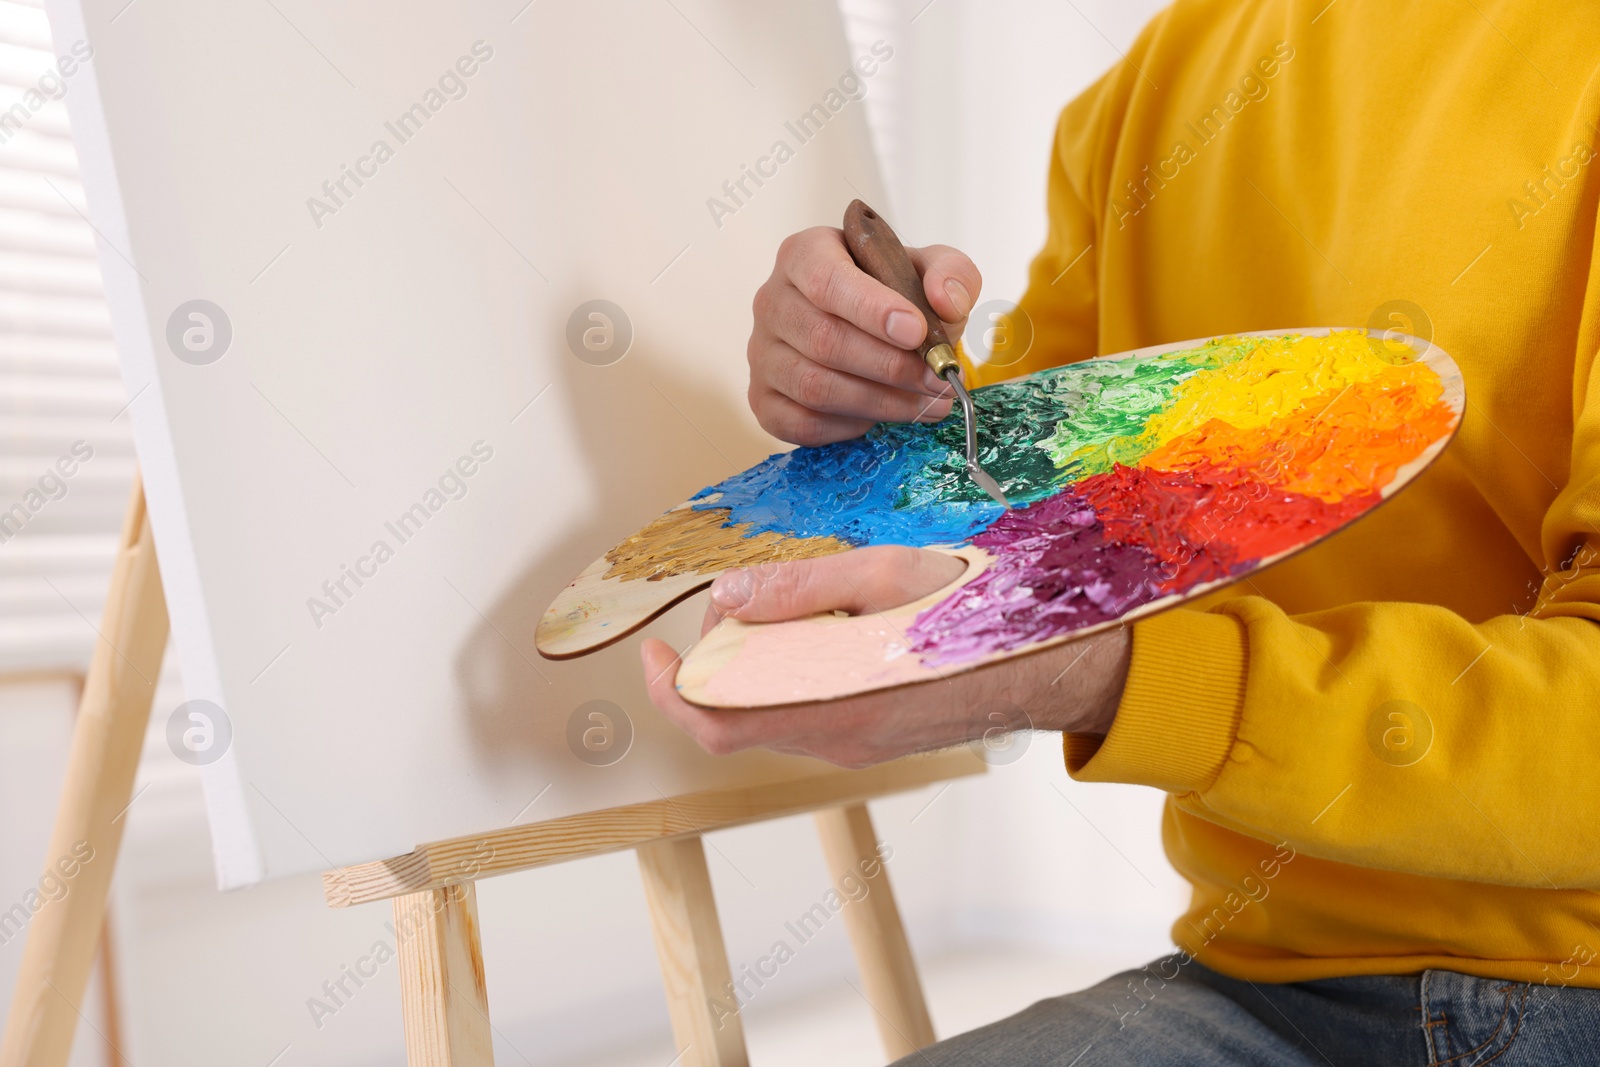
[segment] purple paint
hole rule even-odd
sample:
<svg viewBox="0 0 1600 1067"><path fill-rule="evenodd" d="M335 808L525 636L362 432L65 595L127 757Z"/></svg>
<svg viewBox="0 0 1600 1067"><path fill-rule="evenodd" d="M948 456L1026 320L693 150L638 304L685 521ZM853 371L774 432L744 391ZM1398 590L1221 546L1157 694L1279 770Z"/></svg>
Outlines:
<svg viewBox="0 0 1600 1067"><path fill-rule="evenodd" d="M1109 542L1092 506L1069 489L1027 507L1007 512L972 542L996 557L987 570L943 601L920 614L907 632L913 648L925 664L934 667L966 662L996 652L1018 648L1116 618L1132 606L1157 598L1161 571L1157 558L1140 546Z"/></svg>

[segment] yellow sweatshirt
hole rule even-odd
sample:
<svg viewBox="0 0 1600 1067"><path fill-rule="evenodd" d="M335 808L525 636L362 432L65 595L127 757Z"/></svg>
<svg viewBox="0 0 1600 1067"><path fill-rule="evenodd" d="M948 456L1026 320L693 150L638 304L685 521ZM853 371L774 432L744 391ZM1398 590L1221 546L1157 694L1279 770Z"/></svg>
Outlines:
<svg viewBox="0 0 1600 1067"><path fill-rule="evenodd" d="M1089 356L1222 333L1319 325L1376 326L1432 336L1462 367L1469 401L1461 434L1436 465L1393 501L1334 538L1231 589L1226 597L1135 624L1128 687L1108 738L1067 737L1066 765L1079 780L1143 783L1169 792L1163 833L1170 860L1195 886L1190 911L1173 926L1176 942L1215 970L1261 982L1445 968L1483 976L1600 988L1600 450L1600 383L1590 379L1600 335L1600 261L1597 241L1600 6L1485 0L1468 4L1382 0L1181 0L1150 24L1124 60L1061 114L1049 178L1049 234L1022 304L1035 333L1021 361L975 369L980 383Z"/></svg>

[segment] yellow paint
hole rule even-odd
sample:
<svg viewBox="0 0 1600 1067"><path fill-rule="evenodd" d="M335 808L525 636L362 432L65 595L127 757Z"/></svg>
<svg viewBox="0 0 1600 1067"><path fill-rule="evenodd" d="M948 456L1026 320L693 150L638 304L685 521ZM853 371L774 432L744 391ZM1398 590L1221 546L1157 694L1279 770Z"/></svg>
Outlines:
<svg viewBox="0 0 1600 1067"><path fill-rule="evenodd" d="M1268 337L1242 357L1217 368L1203 371L1177 386L1173 403L1147 423L1145 445L1158 447L1215 419L1241 430L1261 428L1295 411L1314 398L1336 395L1351 386L1366 383L1396 369L1393 350L1355 330L1318 337Z"/></svg>

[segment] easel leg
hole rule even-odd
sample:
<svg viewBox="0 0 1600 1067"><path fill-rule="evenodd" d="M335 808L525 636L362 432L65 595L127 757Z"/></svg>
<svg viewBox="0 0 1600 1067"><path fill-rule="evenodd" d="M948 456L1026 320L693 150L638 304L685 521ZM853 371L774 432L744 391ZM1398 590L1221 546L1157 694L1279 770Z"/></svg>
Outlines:
<svg viewBox="0 0 1600 1067"><path fill-rule="evenodd" d="M72 869L68 895L45 905L32 917L0 1056L2 1067L60 1067L67 1062L89 974L99 945L109 889L168 633L168 619L141 486L136 479L121 536L100 632L86 679L46 862L48 872L60 880Z"/></svg>
<svg viewBox="0 0 1600 1067"><path fill-rule="evenodd" d="M650 911L681 1067L748 1067L748 1057L740 1018L728 990L732 979L717 915L701 837L693 836L640 845L636 847Z"/></svg>
<svg viewBox="0 0 1600 1067"><path fill-rule="evenodd" d="M887 875L877 852L877 841L865 803L817 812L815 817L827 862L839 894L849 902L844 911L864 988L862 992L875 1012L884 1048L892 1061L932 1044L936 1039L916 968Z"/></svg>
<svg viewBox="0 0 1600 1067"><path fill-rule="evenodd" d="M394 898L395 925L400 971L403 1018L409 1067L493 1067L493 1053L474 884L468 882Z"/></svg>

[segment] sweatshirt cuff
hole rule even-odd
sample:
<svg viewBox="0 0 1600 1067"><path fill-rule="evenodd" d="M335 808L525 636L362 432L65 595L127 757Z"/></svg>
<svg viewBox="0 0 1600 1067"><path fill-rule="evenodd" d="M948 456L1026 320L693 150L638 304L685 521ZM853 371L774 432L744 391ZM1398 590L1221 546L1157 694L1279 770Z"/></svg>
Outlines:
<svg viewBox="0 0 1600 1067"><path fill-rule="evenodd" d="M1243 706L1248 657L1244 624L1233 616L1177 609L1137 622L1133 628L1131 658L1124 691L1113 726L1105 737L1068 733L1063 737L1067 770L1077 780L1143 784L1177 794L1207 790L1220 773L1236 739Z"/></svg>

